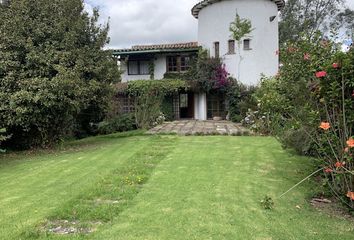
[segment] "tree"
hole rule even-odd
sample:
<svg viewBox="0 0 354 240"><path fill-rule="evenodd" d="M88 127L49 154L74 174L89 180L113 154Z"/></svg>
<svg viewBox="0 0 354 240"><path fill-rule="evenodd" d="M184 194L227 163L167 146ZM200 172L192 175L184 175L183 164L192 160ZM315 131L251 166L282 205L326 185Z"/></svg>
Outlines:
<svg viewBox="0 0 354 240"><path fill-rule="evenodd" d="M7 129L8 133L12 135L11 141L22 147L53 144L63 136L73 131L73 127L80 114L92 108L99 113L104 111L112 90L111 84L119 80L118 68L110 51L104 51L103 47L108 43L108 24L104 26L98 25L99 14L97 8L90 17L84 10L82 0L12 0L7 6L3 6L0 13L0 125Z"/></svg>
<svg viewBox="0 0 354 240"><path fill-rule="evenodd" d="M231 36L237 43L237 44L239 51L241 48L241 40L249 35L253 30L251 21L249 19L241 18L237 12L236 16L233 22L230 23L229 30L231 32ZM238 78L236 79L240 81L241 65L241 64L243 60L243 56L239 53L238 73Z"/></svg>
<svg viewBox="0 0 354 240"><path fill-rule="evenodd" d="M290 40L298 40L302 33L306 32L307 36L313 36L318 31L329 33L333 30L337 32L347 30L352 31L353 27L353 23L351 21L354 16L354 12L346 8L344 0L287 0L285 8L281 11L280 32L280 43L283 44Z"/></svg>

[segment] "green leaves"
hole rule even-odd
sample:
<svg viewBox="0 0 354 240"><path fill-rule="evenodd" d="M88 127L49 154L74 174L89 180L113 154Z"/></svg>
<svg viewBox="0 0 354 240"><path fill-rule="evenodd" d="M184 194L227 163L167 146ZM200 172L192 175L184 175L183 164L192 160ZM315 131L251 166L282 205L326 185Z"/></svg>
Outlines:
<svg viewBox="0 0 354 240"><path fill-rule="evenodd" d="M112 57L111 51L102 50L108 39L108 25L102 26L98 24L99 14L97 10L91 17L83 11L83 2L79 0L55 0L51 1L41 0L12 0L9 6L0 11L0 121L13 135L12 141L20 146L46 145L54 143L64 135L72 131L76 120L81 112L93 106L97 116L102 115L107 107L109 99L113 92L112 85L120 80L120 76L116 62ZM88 123L92 120L88 119Z"/></svg>
<svg viewBox="0 0 354 240"><path fill-rule="evenodd" d="M237 13L234 22L231 22L230 25L229 29L232 34L232 38L236 40L238 42L243 38L245 37L253 31L252 24L250 20L249 19L245 19L240 17Z"/></svg>

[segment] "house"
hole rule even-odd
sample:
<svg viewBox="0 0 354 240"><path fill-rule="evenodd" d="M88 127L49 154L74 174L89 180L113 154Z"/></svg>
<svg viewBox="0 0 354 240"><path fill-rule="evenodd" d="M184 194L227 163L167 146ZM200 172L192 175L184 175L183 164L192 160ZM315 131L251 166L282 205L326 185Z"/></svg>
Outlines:
<svg viewBox="0 0 354 240"><path fill-rule="evenodd" d="M197 54L199 47L208 50L211 57L221 58L231 76L248 85L253 85L258 83L262 75L267 76L277 75L279 62L278 55L279 42L278 37L278 11L285 6L285 0L204 0L192 7L192 14L198 21L198 42L170 44L135 46L129 49L119 49L114 51L114 55L118 58L123 72L122 77L122 82L147 79L162 79L167 75L188 71L190 58ZM226 108L224 99L209 93L201 92L181 92L174 101L175 119L192 118L198 120L206 120L217 116L226 118ZM230 24L235 18L236 14L251 21L253 31L239 42L235 42L231 37L231 33L229 29Z"/></svg>

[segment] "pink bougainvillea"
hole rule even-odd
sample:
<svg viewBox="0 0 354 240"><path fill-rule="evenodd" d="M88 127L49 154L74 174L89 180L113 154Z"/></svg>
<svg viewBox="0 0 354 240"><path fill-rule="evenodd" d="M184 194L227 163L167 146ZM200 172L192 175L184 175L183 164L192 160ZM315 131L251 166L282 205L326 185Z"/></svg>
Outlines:
<svg viewBox="0 0 354 240"><path fill-rule="evenodd" d="M226 69L225 64L223 64L216 68L215 75L215 80L214 78L215 83L214 87L215 89L219 89L225 87L227 87L229 84L229 79L228 81L229 74Z"/></svg>

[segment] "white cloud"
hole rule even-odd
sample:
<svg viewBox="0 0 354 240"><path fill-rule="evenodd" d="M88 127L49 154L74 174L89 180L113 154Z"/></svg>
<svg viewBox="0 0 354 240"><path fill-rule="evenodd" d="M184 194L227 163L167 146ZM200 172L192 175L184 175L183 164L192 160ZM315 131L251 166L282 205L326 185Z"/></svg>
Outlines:
<svg viewBox="0 0 354 240"><path fill-rule="evenodd" d="M191 8L201 0L85 0L85 8L87 12L92 12L93 7L99 7L101 16L102 23L106 22L110 17L110 35L111 41L108 47L113 48L120 48L129 47L133 45L140 44L171 43L197 41L197 20L191 14ZM354 9L354 0L347 0L348 6Z"/></svg>

